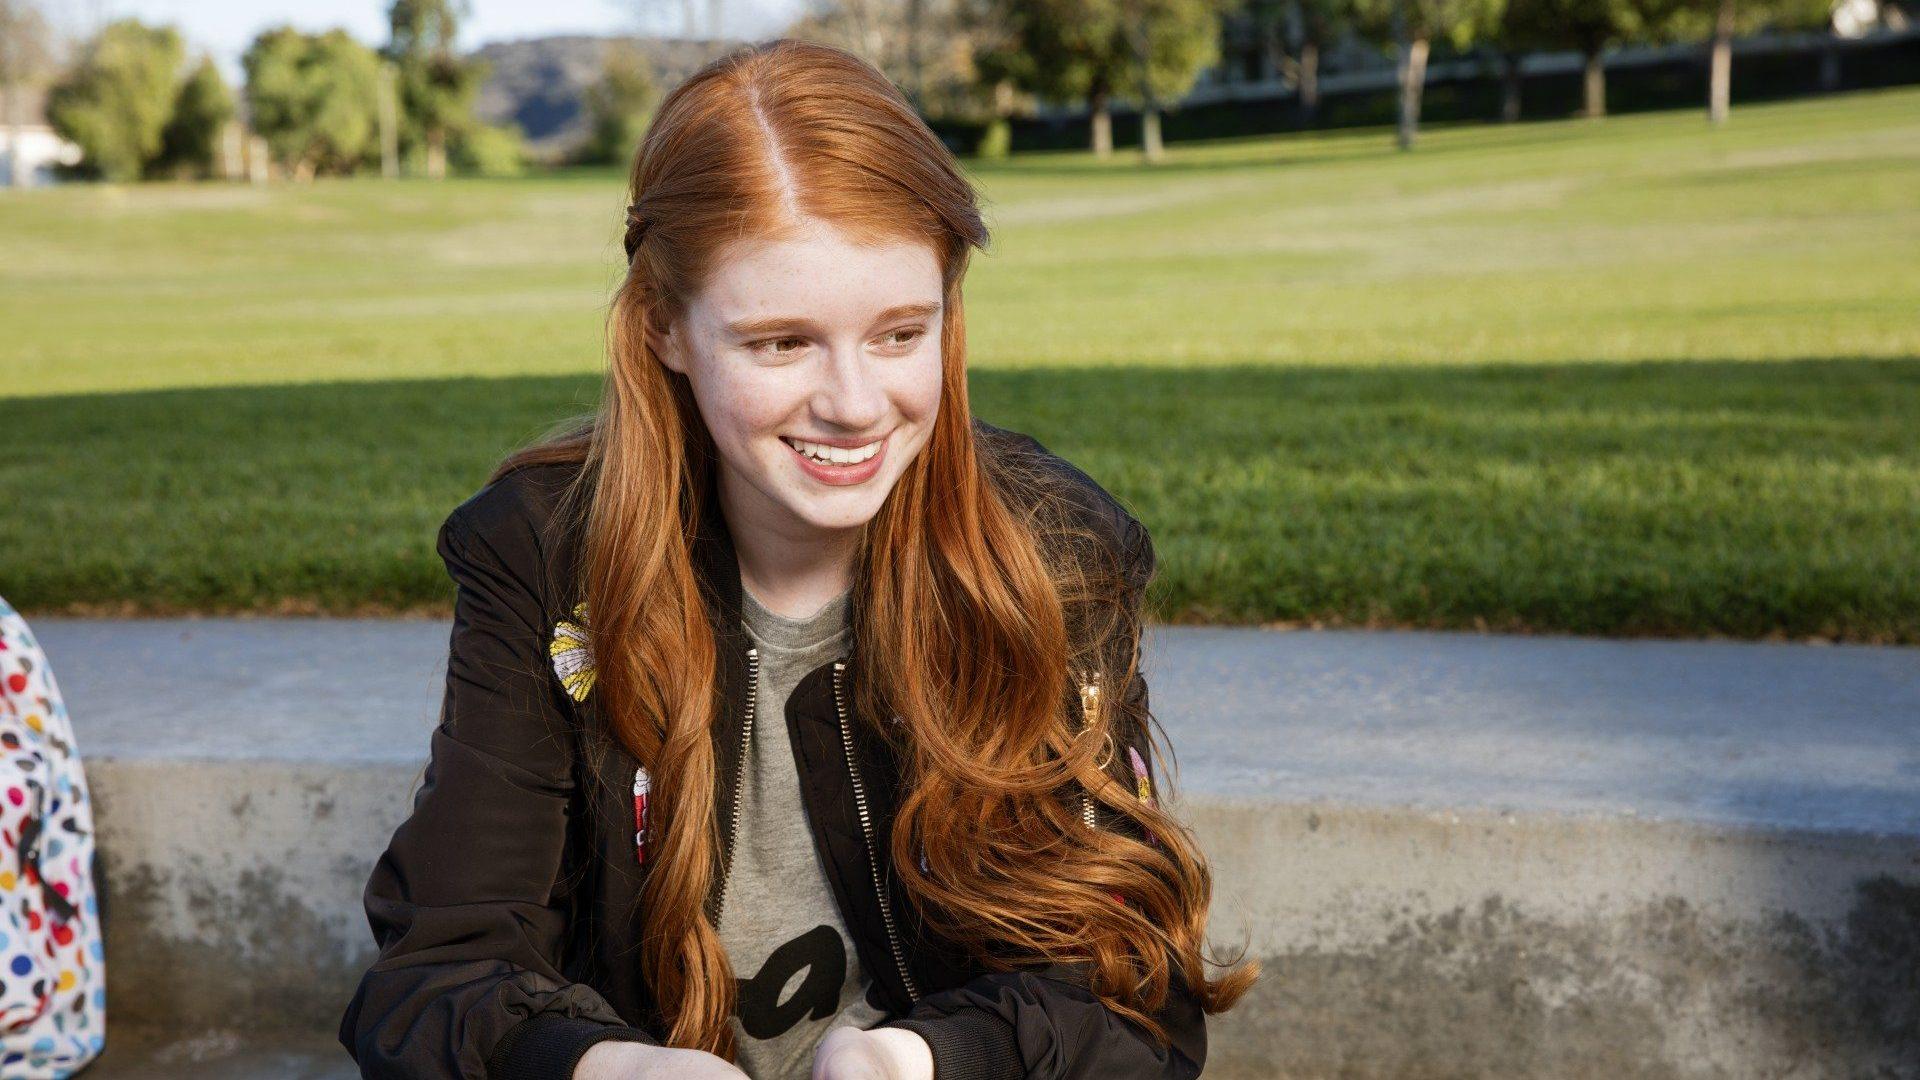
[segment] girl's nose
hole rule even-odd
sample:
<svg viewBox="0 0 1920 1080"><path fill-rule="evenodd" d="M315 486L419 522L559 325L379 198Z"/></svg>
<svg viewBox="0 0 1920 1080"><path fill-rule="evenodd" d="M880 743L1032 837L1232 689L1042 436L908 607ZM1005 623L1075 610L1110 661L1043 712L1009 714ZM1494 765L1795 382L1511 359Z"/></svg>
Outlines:
<svg viewBox="0 0 1920 1080"><path fill-rule="evenodd" d="M873 361L856 352L837 351L830 355L825 366L823 380L813 397L813 409L816 415L836 426L854 431L869 431L885 417L887 397Z"/></svg>

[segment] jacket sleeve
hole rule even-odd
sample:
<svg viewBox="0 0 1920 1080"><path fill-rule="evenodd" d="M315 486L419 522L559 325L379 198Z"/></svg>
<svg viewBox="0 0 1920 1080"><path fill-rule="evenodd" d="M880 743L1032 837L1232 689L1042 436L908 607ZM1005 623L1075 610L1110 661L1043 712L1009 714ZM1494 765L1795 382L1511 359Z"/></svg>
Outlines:
<svg viewBox="0 0 1920 1080"><path fill-rule="evenodd" d="M1199 1075L1206 1056L1205 1017L1195 997L1176 971L1165 1000L1155 1016L1170 1036L1164 1047L1146 1031L1109 1009L1089 990L1083 965L1055 965L1041 969L991 973L917 1001L906 1017L884 1024L920 1033L932 1050L935 1080L1065 1080L1069 1078L1111 1078L1115 1080L1185 1080ZM1132 774L1126 747L1132 747L1152 769L1146 726L1148 695L1145 677L1136 672L1116 710L1117 768ZM1128 514L1123 538L1131 603L1140 604L1155 568L1155 555L1147 530Z"/></svg>
<svg viewBox="0 0 1920 1080"><path fill-rule="evenodd" d="M546 617L529 577L504 569L530 560L505 559L464 516L462 506L440 528L436 547L457 587L441 718L431 739L425 782L366 883L364 904L379 952L344 1013L338 1036L366 1077L418 1080L459 1077L468 1080L569 1080L580 1055L600 1040L657 1041L624 1021L597 991L560 973L567 920L563 867L573 795L574 738L567 709L543 651Z"/></svg>

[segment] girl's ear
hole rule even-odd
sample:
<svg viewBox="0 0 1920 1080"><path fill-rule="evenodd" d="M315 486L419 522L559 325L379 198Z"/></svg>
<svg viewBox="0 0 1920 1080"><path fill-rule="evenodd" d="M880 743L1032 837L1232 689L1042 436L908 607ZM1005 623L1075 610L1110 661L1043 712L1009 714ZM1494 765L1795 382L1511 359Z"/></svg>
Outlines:
<svg viewBox="0 0 1920 1080"><path fill-rule="evenodd" d="M684 343L684 335L669 327L665 334L650 327L647 332L650 351L670 370L687 375L687 366L681 347Z"/></svg>

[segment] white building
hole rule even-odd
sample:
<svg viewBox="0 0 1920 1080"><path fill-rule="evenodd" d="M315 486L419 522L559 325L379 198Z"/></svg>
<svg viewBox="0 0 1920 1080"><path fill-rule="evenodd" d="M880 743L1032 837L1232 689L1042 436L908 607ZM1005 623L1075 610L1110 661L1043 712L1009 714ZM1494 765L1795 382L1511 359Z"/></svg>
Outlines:
<svg viewBox="0 0 1920 1080"><path fill-rule="evenodd" d="M62 138L45 122L43 96L28 92L21 101L8 103L11 117L0 114L0 187L19 186L37 186L54 182L55 165L75 165L83 157L80 147Z"/></svg>

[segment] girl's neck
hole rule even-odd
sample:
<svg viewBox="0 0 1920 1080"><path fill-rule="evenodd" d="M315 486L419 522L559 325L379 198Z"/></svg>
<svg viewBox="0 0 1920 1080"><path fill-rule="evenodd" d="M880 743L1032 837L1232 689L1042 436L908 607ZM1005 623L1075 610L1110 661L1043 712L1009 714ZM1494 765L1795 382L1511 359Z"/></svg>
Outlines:
<svg viewBox="0 0 1920 1080"><path fill-rule="evenodd" d="M859 539L859 529L823 531L791 518L759 498L752 498L752 507L740 506L741 500L730 497L723 482L720 502L741 571L742 585L767 609L788 618L807 618L851 586Z"/></svg>

